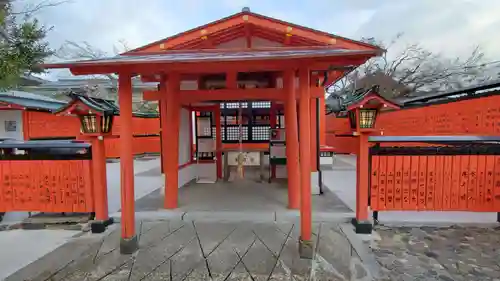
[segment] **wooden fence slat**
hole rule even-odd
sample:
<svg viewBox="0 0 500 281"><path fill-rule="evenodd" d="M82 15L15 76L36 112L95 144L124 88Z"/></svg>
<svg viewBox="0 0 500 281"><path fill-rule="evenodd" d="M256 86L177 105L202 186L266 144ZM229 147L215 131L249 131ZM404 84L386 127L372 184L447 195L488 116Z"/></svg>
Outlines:
<svg viewBox="0 0 500 281"><path fill-rule="evenodd" d="M389 210L393 210L394 208L394 188L395 182L394 184L395 174L395 158L399 156L387 156L386 177L387 188L386 189L386 209Z"/></svg>
<svg viewBox="0 0 500 281"><path fill-rule="evenodd" d="M435 157L435 168L434 197L434 210L439 211L443 210L443 192L444 184L443 180L444 176L443 172L444 164L444 157L445 156L439 155Z"/></svg>
<svg viewBox="0 0 500 281"><path fill-rule="evenodd" d="M427 167L426 180L426 185L425 208L428 210L435 210L435 192L436 170L436 157L438 156L428 156L427 158L427 162L426 169Z"/></svg>
<svg viewBox="0 0 500 281"><path fill-rule="evenodd" d="M386 200L387 178L387 156L380 156L379 159L380 159L379 166L379 186L378 191L379 193L378 198L379 210L386 210Z"/></svg>
<svg viewBox="0 0 500 281"><path fill-rule="evenodd" d="M371 164L370 195L370 205L371 209L375 211L379 210L378 194L379 186L379 156L375 155L371 157Z"/></svg>
<svg viewBox="0 0 500 281"><path fill-rule="evenodd" d="M410 196L411 200L410 201L410 205L412 210L417 210L418 208L418 192L419 164L419 156L411 156L411 167L410 186L411 192Z"/></svg>
<svg viewBox="0 0 500 281"><path fill-rule="evenodd" d="M467 190L467 206L466 210L470 211L477 210L480 206L478 205L479 201L478 199L477 201L477 176L478 160L478 156L476 155L470 155L469 158L469 178Z"/></svg>
<svg viewBox="0 0 500 281"><path fill-rule="evenodd" d="M495 176L495 157L497 156L488 155L487 157L486 155L485 176L485 205L487 210L494 210L495 208L494 196Z"/></svg>
<svg viewBox="0 0 500 281"><path fill-rule="evenodd" d="M478 155L477 158L478 158L477 167L477 187L476 192L477 204L476 202L477 207L476 210L479 211L486 211L487 209L485 198L485 187L486 165L486 157L488 156L482 155Z"/></svg>
<svg viewBox="0 0 500 281"><path fill-rule="evenodd" d="M460 164L461 158L460 156L450 156L452 159L452 179L450 189L451 197L451 201L450 210L459 210L460 208L459 198L460 196L460 184L461 168Z"/></svg>
<svg viewBox="0 0 500 281"><path fill-rule="evenodd" d="M496 212L500 212L500 156L495 156L495 161L494 174L495 178L494 179L494 185L493 189L494 195L494 211Z"/></svg>
<svg viewBox="0 0 500 281"><path fill-rule="evenodd" d="M402 210L410 210L412 205L411 204L411 174L412 172L411 167L412 157L410 156L403 156L403 185L402 189L403 193L403 199Z"/></svg>
<svg viewBox="0 0 500 281"><path fill-rule="evenodd" d="M403 208L403 203L402 205L403 197L403 162L404 156L396 156L395 158L394 171L395 169L394 184L394 209L395 209L399 210Z"/></svg>
<svg viewBox="0 0 500 281"><path fill-rule="evenodd" d="M459 186L460 184L459 193L459 210L467 210L467 194L469 178L469 168L470 156L468 155L461 155L463 156L458 156L460 159L460 177Z"/></svg>

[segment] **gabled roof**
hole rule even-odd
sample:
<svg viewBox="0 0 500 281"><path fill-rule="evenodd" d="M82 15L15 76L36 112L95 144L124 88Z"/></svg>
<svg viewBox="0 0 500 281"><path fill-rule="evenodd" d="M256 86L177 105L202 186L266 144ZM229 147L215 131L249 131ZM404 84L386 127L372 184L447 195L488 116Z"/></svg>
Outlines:
<svg viewBox="0 0 500 281"><path fill-rule="evenodd" d="M71 101L57 111L56 113L61 113L65 111L91 111L95 113L101 114L114 115L119 115L119 109L113 101L97 98L82 95L74 93L69 93L68 95L71 99Z"/></svg>
<svg viewBox="0 0 500 281"><path fill-rule="evenodd" d="M272 39L270 40L292 43L296 46L336 46L343 49L374 50L382 50L380 47L366 43L350 39L287 22L251 12L248 8L244 8L242 12L230 16L160 40L124 53L128 55L137 53L152 52L180 49L201 49L206 48L205 42L213 40L219 43L224 40L228 41L239 37L243 37L250 33L254 34L258 37Z"/></svg>
<svg viewBox="0 0 500 281"><path fill-rule="evenodd" d="M59 108L55 113L57 114L61 114L66 111L91 111L98 114L103 115L105 114L110 115L120 115L119 107L112 100L108 100L99 98L91 97L84 95L71 92L66 95L72 99L64 106ZM136 117L150 118L154 118L158 117L158 114L150 113L145 113L135 112L132 114Z"/></svg>
<svg viewBox="0 0 500 281"><path fill-rule="evenodd" d="M375 56L380 54L375 50L358 50L340 49L325 47L304 48L296 47L295 48L288 47L284 48L265 48L243 51L241 50L221 49L194 51L180 51L164 52L150 54L148 53L137 55L122 55L106 58L90 60L73 61L49 64L43 65L48 68L68 68L78 66L87 66L99 65L106 66L129 65L137 63L152 64L165 64L197 62L232 62L258 60L269 60L278 59L282 60L298 58L323 58L343 56L358 56L358 55L370 57Z"/></svg>
<svg viewBox="0 0 500 281"><path fill-rule="evenodd" d="M54 99L41 95L37 95L32 93L19 91L8 91L6 92L0 92L0 102L9 105L13 105L19 109L25 109L45 111L52 111L56 110L60 108L66 104L66 102L61 101Z"/></svg>

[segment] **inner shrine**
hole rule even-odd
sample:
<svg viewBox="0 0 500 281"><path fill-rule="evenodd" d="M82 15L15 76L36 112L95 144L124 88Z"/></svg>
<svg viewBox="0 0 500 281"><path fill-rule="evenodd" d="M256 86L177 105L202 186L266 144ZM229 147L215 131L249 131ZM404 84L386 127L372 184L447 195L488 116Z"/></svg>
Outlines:
<svg viewBox="0 0 500 281"><path fill-rule="evenodd" d="M143 82L158 83L157 91L144 91L143 100L159 102L161 126L161 139L162 169L165 174L164 209L179 209L179 188L193 180L205 183L208 190L211 183L222 181L236 185L240 181L248 180L246 171L249 166L259 166L261 184L279 178L285 179L288 196L287 208L300 210L300 251L305 257L311 254L312 216L311 197L318 185L320 148L324 143L325 89L348 72L384 51L378 47L254 13L245 7L242 12L129 51L118 56L94 60L72 61L45 65L46 68L67 68L75 75L116 73L119 77L118 85L120 126L119 130L121 177L121 253L132 253L139 247L135 230L134 175L132 137L132 78L139 76ZM236 173L232 175L229 166L236 166Z"/></svg>

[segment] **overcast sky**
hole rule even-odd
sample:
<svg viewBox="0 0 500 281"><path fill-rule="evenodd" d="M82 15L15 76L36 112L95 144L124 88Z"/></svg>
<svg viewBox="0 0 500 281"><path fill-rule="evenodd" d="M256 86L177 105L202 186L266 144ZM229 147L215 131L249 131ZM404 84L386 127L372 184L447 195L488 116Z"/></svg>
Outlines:
<svg viewBox="0 0 500 281"><path fill-rule="evenodd" d="M137 47L210 22L240 11L247 5L254 12L350 38L374 37L380 40L389 41L399 32L405 33L398 46L417 42L436 52L440 52L453 56L464 56L476 45L480 45L490 60L500 60L500 0L179 0L72 0L68 3L42 10L36 15L42 23L53 28L47 36L52 48L57 49L67 40L78 41L86 41L114 56L113 47L120 40L125 40L130 47ZM35 3L41 0L17 0L18 4Z"/></svg>

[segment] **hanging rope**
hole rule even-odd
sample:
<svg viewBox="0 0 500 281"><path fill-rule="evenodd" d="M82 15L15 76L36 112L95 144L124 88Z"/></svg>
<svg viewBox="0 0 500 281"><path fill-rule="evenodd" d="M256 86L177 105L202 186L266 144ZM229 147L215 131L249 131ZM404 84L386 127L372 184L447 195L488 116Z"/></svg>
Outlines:
<svg viewBox="0 0 500 281"><path fill-rule="evenodd" d="M244 172L243 167L245 161L245 157L243 153L242 138L243 140L242 117L242 102L238 102L239 107L238 111L239 129L239 151L237 159L237 163L238 165L237 169L238 175L241 180L244 176Z"/></svg>

